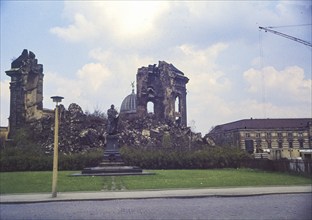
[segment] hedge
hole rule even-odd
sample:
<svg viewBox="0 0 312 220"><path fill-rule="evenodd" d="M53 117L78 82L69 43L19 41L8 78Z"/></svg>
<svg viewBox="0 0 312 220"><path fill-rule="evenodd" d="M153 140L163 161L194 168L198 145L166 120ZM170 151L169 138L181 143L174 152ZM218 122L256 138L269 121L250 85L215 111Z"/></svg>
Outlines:
<svg viewBox="0 0 312 220"><path fill-rule="evenodd" d="M126 164L134 166L138 166L144 169L198 169L221 168L237 168L239 165L239 161L243 159L249 159L250 155L247 153L238 149L230 148L223 148L217 147L213 148L209 148L193 151L189 150L185 151L162 149L148 149L128 147L122 147L120 151L121 155L123 159Z"/></svg>
<svg viewBox="0 0 312 220"><path fill-rule="evenodd" d="M247 153L238 149L231 148L209 147L198 150L178 150L165 148L153 149L148 149L129 147L121 147L120 152L125 164L132 166L138 166L144 169L200 169L223 168L235 168L239 167L239 162L243 159L249 159L250 155ZM39 152L35 153L34 151L30 152L20 148L11 148L6 150L1 150L0 165L0 171L43 171L52 170L53 164L53 155L45 155ZM59 154L59 170L81 170L86 167L93 167L98 165L103 159L103 149L96 149L89 152L77 154L65 155Z"/></svg>
<svg viewBox="0 0 312 220"><path fill-rule="evenodd" d="M53 155L39 155L21 154L18 150L15 155L5 154L2 150L0 160L0 172L23 171L45 171L52 170L53 164ZM65 155L59 154L59 159L58 170L80 170L86 167L96 166L100 163L103 158L103 150L99 149L82 154L77 154Z"/></svg>

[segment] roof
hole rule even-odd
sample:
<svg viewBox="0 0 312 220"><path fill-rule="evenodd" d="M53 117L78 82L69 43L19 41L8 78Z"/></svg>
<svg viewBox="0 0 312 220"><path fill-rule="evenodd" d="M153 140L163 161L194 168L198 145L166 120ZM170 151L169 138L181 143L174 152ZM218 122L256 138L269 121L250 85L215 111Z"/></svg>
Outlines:
<svg viewBox="0 0 312 220"><path fill-rule="evenodd" d="M121 113L135 113L136 111L136 93L135 95L134 90L132 90L132 93L125 98L122 102L120 110Z"/></svg>
<svg viewBox="0 0 312 220"><path fill-rule="evenodd" d="M216 133L240 129L273 129L277 128L282 129L305 128L309 126L309 123L311 127L312 125L312 118L286 118L282 119L245 119L229 123L216 126L210 133Z"/></svg>

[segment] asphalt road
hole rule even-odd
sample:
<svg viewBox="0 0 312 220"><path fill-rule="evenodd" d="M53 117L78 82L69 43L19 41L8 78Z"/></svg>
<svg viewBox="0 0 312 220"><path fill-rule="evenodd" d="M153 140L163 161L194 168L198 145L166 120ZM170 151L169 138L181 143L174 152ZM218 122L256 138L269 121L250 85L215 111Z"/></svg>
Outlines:
<svg viewBox="0 0 312 220"><path fill-rule="evenodd" d="M241 219L287 219L291 220L296 219L305 220L312 219L312 193L304 193L302 194L290 194L270 195L237 197L216 197L194 198L180 199L182 198L162 199L136 199L116 200L94 201L55 202L20 204L1 204L0 209L0 220L11 219L107 219L214 219Z"/></svg>

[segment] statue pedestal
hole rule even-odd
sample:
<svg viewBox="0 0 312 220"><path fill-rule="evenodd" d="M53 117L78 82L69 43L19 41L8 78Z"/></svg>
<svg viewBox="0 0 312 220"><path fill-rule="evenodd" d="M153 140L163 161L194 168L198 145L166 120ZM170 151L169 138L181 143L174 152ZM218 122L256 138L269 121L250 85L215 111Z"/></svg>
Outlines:
<svg viewBox="0 0 312 220"><path fill-rule="evenodd" d="M122 159L120 155L119 150L118 136L116 135L108 135L106 138L106 148L104 152L104 161L107 162L122 162Z"/></svg>
<svg viewBox="0 0 312 220"><path fill-rule="evenodd" d="M82 174L73 174L73 176L111 176L132 175L150 175L155 173L151 173L143 172L141 168L136 166L125 166L123 161L120 155L119 151L118 136L116 135L108 135L107 137L106 148L104 152L104 157L103 161L98 165L100 166L94 167L84 168L81 173Z"/></svg>

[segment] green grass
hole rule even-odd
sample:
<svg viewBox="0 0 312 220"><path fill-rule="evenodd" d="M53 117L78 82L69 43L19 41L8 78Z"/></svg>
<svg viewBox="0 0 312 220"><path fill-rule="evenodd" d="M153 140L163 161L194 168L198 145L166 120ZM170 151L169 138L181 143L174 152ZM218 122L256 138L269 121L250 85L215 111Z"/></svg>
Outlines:
<svg viewBox="0 0 312 220"><path fill-rule="evenodd" d="M162 189L179 188L198 188L221 187L263 186L286 185L303 185L312 184L312 180L310 178L282 173L269 172L249 169L217 169L213 170L161 170L149 171L157 173L156 175L140 176L127 176L105 177L70 177L69 175L80 171L60 171L58 177L58 192L81 191L102 191L131 190ZM0 194L15 193L24 193L47 192L51 192L52 172L2 172L0 175Z"/></svg>
<svg viewBox="0 0 312 220"><path fill-rule="evenodd" d="M241 169L237 170L233 169L216 169L212 170L160 170L156 171L156 176L143 176L139 179L132 176L122 177L116 177L121 179L126 187L133 190L142 189L187 188L197 188L220 187L230 187L253 186L261 186L284 185L299 185L312 184L312 180L308 178L299 176L291 175L283 173L276 173L256 170L248 169Z"/></svg>
<svg viewBox="0 0 312 220"><path fill-rule="evenodd" d="M46 171L36 172L0 172L0 193L23 193L46 192L50 192L52 189L52 172ZM58 172L58 183L57 187L59 192L84 191L96 191L101 190L103 183L102 178L88 177L70 177L69 175L78 172L66 171Z"/></svg>

